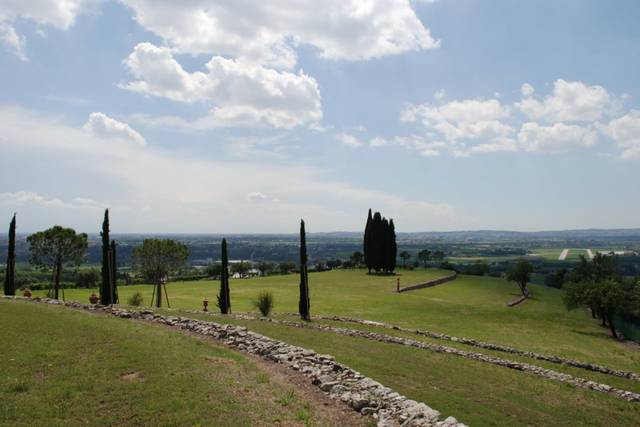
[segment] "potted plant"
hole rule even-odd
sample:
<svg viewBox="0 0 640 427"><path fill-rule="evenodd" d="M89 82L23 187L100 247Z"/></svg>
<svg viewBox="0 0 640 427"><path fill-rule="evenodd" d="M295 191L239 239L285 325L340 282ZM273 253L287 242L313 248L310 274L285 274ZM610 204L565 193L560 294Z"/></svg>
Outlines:
<svg viewBox="0 0 640 427"><path fill-rule="evenodd" d="M89 299L90 303L94 305L97 304L97 303L99 299L95 292L92 292L92 293Z"/></svg>
<svg viewBox="0 0 640 427"><path fill-rule="evenodd" d="M26 288L23 293L23 296L26 298L30 298L32 297L32 293L30 289L28 288Z"/></svg>

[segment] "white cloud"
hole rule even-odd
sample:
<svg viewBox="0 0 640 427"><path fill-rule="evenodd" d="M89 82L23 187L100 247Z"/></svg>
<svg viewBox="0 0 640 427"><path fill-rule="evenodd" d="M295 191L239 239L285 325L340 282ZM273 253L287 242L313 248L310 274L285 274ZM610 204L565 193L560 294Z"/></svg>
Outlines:
<svg viewBox="0 0 640 427"><path fill-rule="evenodd" d="M577 121L587 122L597 120L612 111L615 107L615 103L605 88L601 86L588 86L579 81L567 81L560 79L555 81L553 92L541 101L533 97L533 87L527 84L523 85L522 90L524 97L516 106L532 120L544 120L548 122Z"/></svg>
<svg viewBox="0 0 640 427"><path fill-rule="evenodd" d="M0 22L0 41L4 46L21 60L24 61L29 61L25 51L25 37L17 34L16 30L11 26Z"/></svg>
<svg viewBox="0 0 640 427"><path fill-rule="evenodd" d="M120 0L133 10L136 21L144 28L163 38L170 47L181 53L223 55L277 67L292 68L297 62L296 47L303 45L312 46L320 57L332 60L364 60L416 50L437 48L439 43L417 17L408 0L329 0L319 3L313 0L277 0L266 2L212 2L205 0L192 0L188 2L176 2L172 0Z"/></svg>
<svg viewBox="0 0 640 427"><path fill-rule="evenodd" d="M395 136L390 139L379 137L372 138L369 142L370 147L376 148L379 147L388 147L395 146L417 151L420 156L427 157L434 157L440 155L440 150L446 145L443 141L429 142L425 141L425 139L419 136L413 135L411 136Z"/></svg>
<svg viewBox="0 0 640 427"><path fill-rule="evenodd" d="M471 142L483 141L480 148L473 149L472 152L502 151L506 150L511 151L511 145L507 143L514 131L511 126L503 122L510 114L508 107L502 105L497 99L481 100L468 99L460 101L453 101L437 106L427 104L406 106L401 113L400 120L406 122L418 122L422 124L427 134L435 135L435 139L439 141L445 140L453 150L455 155L470 152L466 145ZM433 135L430 139L434 139Z"/></svg>
<svg viewBox="0 0 640 427"><path fill-rule="evenodd" d="M533 95L535 91L534 87L530 84L528 83L524 83L521 87L521 94L525 97L529 97Z"/></svg>
<svg viewBox="0 0 640 427"><path fill-rule="evenodd" d="M640 159L640 110L631 110L629 113L619 118L610 121L608 125L598 125L599 130L604 134L614 140L621 152L621 157L625 159Z"/></svg>
<svg viewBox="0 0 640 427"><path fill-rule="evenodd" d="M437 91L436 91L433 96L437 101L441 101L445 99L446 97L446 93L445 89L441 89Z"/></svg>
<svg viewBox="0 0 640 427"><path fill-rule="evenodd" d="M343 143L345 145L356 148L360 147L364 144L360 141L354 136L350 134L344 133L342 133L337 135L337 139Z"/></svg>
<svg viewBox="0 0 640 427"><path fill-rule="evenodd" d="M91 183L94 194L106 194L109 190L113 205L130 207L111 221L118 226L118 231L158 232L254 232L268 230L272 232L295 231L298 217L307 220L310 231L331 230L356 230L361 228L363 216L370 206L375 206L395 218L400 229L454 228L460 220L449 205L405 198L397 195L354 186L335 180L328 172L303 165L282 163L270 164L260 159L249 161L214 160L149 146L141 147L136 144L121 144L115 151L110 140L67 125L46 115L17 108L0 108L0 150L9 158L44 156L56 166L55 170L42 170L30 185L39 186L38 180L63 192L75 187L79 179ZM51 225L52 218L48 207L20 209L24 229L35 229ZM58 217L65 223L85 231L99 228L100 215L86 215L79 211ZM255 215L255 203L248 195L259 192L269 198L260 202L260 215ZM26 220L25 213L32 213L32 218ZM91 193L82 195L91 199Z"/></svg>
<svg viewBox="0 0 640 427"><path fill-rule="evenodd" d="M169 48L156 46L149 43L139 43L125 62L136 80L121 86L127 90L186 103L202 102L212 107L209 115L194 122L187 122L177 117L167 121L198 129L228 126L248 126L267 125L279 128L288 128L316 123L322 119L321 99L317 81L301 71L297 74L268 69L256 64L215 56L206 65L206 72L186 72L174 58Z"/></svg>
<svg viewBox="0 0 640 427"><path fill-rule="evenodd" d="M596 132L590 129L574 125L568 125L561 123L557 123L551 126L542 126L537 123L529 122L523 124L518 134L518 141L526 151L564 152L570 149L577 148L589 147L595 144L597 140L597 136Z"/></svg>
<svg viewBox="0 0 640 427"><path fill-rule="evenodd" d="M100 0L0 0L0 41L22 60L27 60L25 49L25 37L17 34L11 23L19 19L29 20L43 26L51 26L62 30L66 30L73 25L79 14L94 11Z"/></svg>
<svg viewBox="0 0 640 427"><path fill-rule="evenodd" d="M90 114L88 121L84 124L83 129L97 136L131 142L141 145L145 145L146 141L142 135L133 129L127 124L116 120L100 112L94 112Z"/></svg>
<svg viewBox="0 0 640 427"><path fill-rule="evenodd" d="M27 208L36 207L77 210L94 210L99 211L104 209L110 205L96 201L92 199L81 197L75 197L68 201L64 201L58 198L52 198L44 196L36 192L28 191L16 191L14 192L4 192L0 193L0 205L9 209L13 209L27 207ZM117 210L121 211L127 207L118 207Z"/></svg>

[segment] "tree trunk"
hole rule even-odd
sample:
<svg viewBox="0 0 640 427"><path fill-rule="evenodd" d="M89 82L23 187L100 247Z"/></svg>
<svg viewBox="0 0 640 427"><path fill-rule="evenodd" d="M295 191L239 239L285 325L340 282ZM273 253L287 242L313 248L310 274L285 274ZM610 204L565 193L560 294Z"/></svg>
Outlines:
<svg viewBox="0 0 640 427"><path fill-rule="evenodd" d="M618 339L619 338L615 328L614 324L612 320L612 315L609 313L607 313L607 317L609 325L609 327L613 337L616 339Z"/></svg>
<svg viewBox="0 0 640 427"><path fill-rule="evenodd" d="M61 270L62 268L61 261L56 261L55 271L54 294L54 298L57 300L59 297L59 286L61 275Z"/></svg>
<svg viewBox="0 0 640 427"><path fill-rule="evenodd" d="M161 281L157 281L156 284L156 307L159 308L161 307L162 291L162 286Z"/></svg>

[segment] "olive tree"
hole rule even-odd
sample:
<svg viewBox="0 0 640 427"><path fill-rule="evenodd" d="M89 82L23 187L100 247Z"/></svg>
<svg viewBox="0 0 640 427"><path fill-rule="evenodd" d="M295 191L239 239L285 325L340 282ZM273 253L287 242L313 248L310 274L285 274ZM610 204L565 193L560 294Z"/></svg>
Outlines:
<svg viewBox="0 0 640 427"><path fill-rule="evenodd" d="M529 297L529 291L527 285L531 280L531 275L533 271L533 267L527 260L523 259L519 259L516 264L509 268L506 274L507 281L515 282L519 287L521 292L524 297Z"/></svg>
<svg viewBox="0 0 640 427"><path fill-rule="evenodd" d="M83 233L77 234L72 228L65 228L57 225L49 229L35 233L27 237L30 255L30 262L34 265L44 270L51 270L54 274L54 285L53 290L49 293L57 300L59 296L60 280L64 266L78 266L82 263L88 244L87 234Z"/></svg>
<svg viewBox="0 0 640 427"><path fill-rule="evenodd" d="M163 281L167 281L170 275L177 272L185 266L189 253L189 249L184 244L168 239L145 239L141 245L135 248L132 255L133 265L135 269L141 273L144 278L155 286L156 307L162 307L162 287Z"/></svg>

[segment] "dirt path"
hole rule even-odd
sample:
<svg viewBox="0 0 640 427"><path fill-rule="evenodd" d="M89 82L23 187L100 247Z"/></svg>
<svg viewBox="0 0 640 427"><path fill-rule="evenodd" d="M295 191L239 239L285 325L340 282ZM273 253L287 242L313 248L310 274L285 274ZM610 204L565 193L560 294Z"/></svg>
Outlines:
<svg viewBox="0 0 640 427"><path fill-rule="evenodd" d="M569 253L569 249L563 249L563 250L560 255L559 254L558 260L562 261L566 260L567 257Z"/></svg>
<svg viewBox="0 0 640 427"><path fill-rule="evenodd" d="M594 255L591 249L587 249L586 252L587 250L588 257L589 259L593 259L594 257Z"/></svg>

